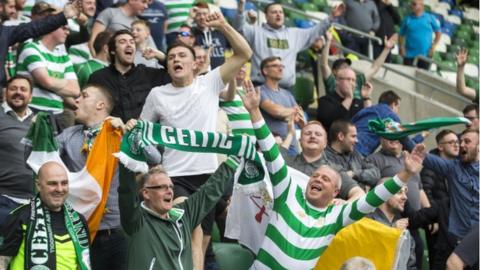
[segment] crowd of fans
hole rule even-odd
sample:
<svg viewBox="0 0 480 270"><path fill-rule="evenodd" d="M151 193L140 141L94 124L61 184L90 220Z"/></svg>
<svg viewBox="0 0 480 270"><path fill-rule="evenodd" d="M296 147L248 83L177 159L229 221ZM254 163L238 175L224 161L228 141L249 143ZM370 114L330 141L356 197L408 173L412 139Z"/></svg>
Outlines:
<svg viewBox="0 0 480 270"><path fill-rule="evenodd" d="M402 20L389 0L347 0L332 9L329 17L310 28L286 27L283 6L273 2L264 7L266 23L252 24L256 17L245 10L245 0L239 0L236 17L230 24L211 3L189 0L130 0L118 3L102 0L47 1L0 0L0 83L3 97L0 118L0 269L29 269L45 267L51 269L219 269L212 249L211 238L215 223L227 241L238 241L256 255L251 269L312 269L340 230L366 216L388 226L408 231L410 250L400 269L478 269L479 163L479 124L478 91L466 86L464 72L469 50L461 49L457 54L457 92L473 101L462 112L470 122L460 134L446 128L435 132L436 147L428 151L422 143L430 131L393 141L381 137L368 128L368 121L388 117L400 124L399 112L408 108L394 90L383 91L376 103L372 98L372 78L389 57L398 40L405 65L412 65L417 56L431 57L441 36L436 18L424 10L423 0L411 0L412 13ZM69 172L81 172L105 120L122 133L129 133L142 120L180 129L216 132L220 130L221 112L227 115L226 131L231 134L249 136L257 143L268 173L265 179L270 187L268 218L259 238L246 244L239 239L226 239L230 217L241 222L235 226L252 226L230 212L239 186L235 182L238 159L230 157L220 165L216 153L196 153L160 147L143 149L151 170L140 176L119 163L113 175L99 229L91 238L86 219L66 202L69 191ZM329 66L330 53L337 35L331 28L331 22L339 22L363 32L382 37L383 45L375 47L375 60L365 73L354 72L351 59L339 57ZM25 161L35 150L21 143L40 111L48 114L63 165L51 160L40 167L36 175ZM322 81L327 94L318 98L317 114L309 114L298 104L292 92L296 77L297 53L310 48L313 52L313 69L318 70L317 87ZM338 37L345 46L368 55L368 39L341 31ZM351 258L340 269L375 269L374 264L363 258ZM428 246L429 266L423 265L424 244ZM426 242L419 236L421 227L426 231ZM419 61L417 67L426 68L427 63ZM308 180L298 177L297 173L306 174ZM398 36L393 28L400 23Z"/></svg>

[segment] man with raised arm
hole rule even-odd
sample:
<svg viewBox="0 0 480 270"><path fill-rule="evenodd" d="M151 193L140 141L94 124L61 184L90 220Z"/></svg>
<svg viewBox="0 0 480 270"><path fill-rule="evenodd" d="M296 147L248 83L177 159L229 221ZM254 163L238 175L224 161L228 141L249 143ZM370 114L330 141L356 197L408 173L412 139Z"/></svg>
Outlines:
<svg viewBox="0 0 480 270"><path fill-rule="evenodd" d="M357 200L341 205L332 205L331 202L339 191L341 183L341 176L329 166L320 166L311 177L304 192L289 175L288 169L270 132L263 119L259 108L260 94L250 82L246 87L247 92L243 100L245 107L250 113L256 137L262 151L263 151L273 188L274 202L273 210L276 214L271 217L262 246L251 269L312 269L332 240L335 234L348 225L360 219L390 198L408 183L409 177L420 171L425 153L424 145L419 145L409 154L405 153L405 169L392 178L388 179L385 183L375 188Z"/></svg>

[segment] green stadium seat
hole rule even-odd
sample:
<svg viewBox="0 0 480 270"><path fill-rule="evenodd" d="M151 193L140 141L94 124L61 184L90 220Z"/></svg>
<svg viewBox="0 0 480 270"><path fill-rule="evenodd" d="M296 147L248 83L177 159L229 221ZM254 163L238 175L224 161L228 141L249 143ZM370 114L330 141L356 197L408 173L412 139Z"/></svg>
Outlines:
<svg viewBox="0 0 480 270"><path fill-rule="evenodd" d="M440 70L451 71L456 71L456 63L451 61L443 61L439 63L438 62L439 68Z"/></svg>
<svg viewBox="0 0 480 270"><path fill-rule="evenodd" d="M458 45L462 47L466 47L467 45L467 41L465 39L459 38L454 38L453 43L453 44Z"/></svg>
<svg viewBox="0 0 480 270"><path fill-rule="evenodd" d="M321 10L325 7L329 5L328 4L326 0L314 0L311 2L317 6L319 10Z"/></svg>
<svg viewBox="0 0 480 270"><path fill-rule="evenodd" d="M422 260L422 270L428 270L430 269L428 253L428 248L427 244L425 231L423 229L419 229L419 234L422 241L424 245L424 248Z"/></svg>
<svg viewBox="0 0 480 270"><path fill-rule="evenodd" d="M471 34L470 32L461 30L460 29L456 31L454 35L457 38L466 40L470 40Z"/></svg>
<svg viewBox="0 0 480 270"><path fill-rule="evenodd" d="M305 110L307 110L308 106L314 101L314 83L311 79L303 77L296 77L296 82L293 88L293 94L298 104Z"/></svg>
<svg viewBox="0 0 480 270"><path fill-rule="evenodd" d="M302 10L307 11L319 11L319 8L313 3L305 3L303 4L302 5Z"/></svg>
<svg viewBox="0 0 480 270"><path fill-rule="evenodd" d="M436 62L440 62L442 61L442 57L441 53L435 52L433 55L432 59Z"/></svg>
<svg viewBox="0 0 480 270"><path fill-rule="evenodd" d="M478 54L469 54L468 59L467 63L468 61L468 63L477 64L478 66L479 62L479 58Z"/></svg>
<svg viewBox="0 0 480 270"><path fill-rule="evenodd" d="M392 54L391 57L391 59L392 63L397 64L403 64L403 60L401 56L400 55L396 55Z"/></svg>
<svg viewBox="0 0 480 270"><path fill-rule="evenodd" d="M461 46L453 44L452 45L448 45L447 48L447 52L456 53L461 47Z"/></svg>
<svg viewBox="0 0 480 270"><path fill-rule="evenodd" d="M220 270L244 270L249 269L253 262L255 257L252 252L238 244L230 243L213 243L212 246L215 256L217 262Z"/></svg>
<svg viewBox="0 0 480 270"><path fill-rule="evenodd" d="M215 243L221 242L221 238L220 233L218 226L216 222L214 222L213 225L211 235L211 240L214 244Z"/></svg>
<svg viewBox="0 0 480 270"><path fill-rule="evenodd" d="M454 52L447 52L443 58L443 60L454 62L456 61L456 56Z"/></svg>

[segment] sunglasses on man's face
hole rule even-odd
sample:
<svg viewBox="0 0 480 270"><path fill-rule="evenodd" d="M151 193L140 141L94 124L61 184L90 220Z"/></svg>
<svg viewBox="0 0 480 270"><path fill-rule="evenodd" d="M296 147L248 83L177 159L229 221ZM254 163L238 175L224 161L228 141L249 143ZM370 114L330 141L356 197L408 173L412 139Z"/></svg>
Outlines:
<svg viewBox="0 0 480 270"><path fill-rule="evenodd" d="M179 36L186 37L188 37L192 35L188 32L181 32L180 31Z"/></svg>

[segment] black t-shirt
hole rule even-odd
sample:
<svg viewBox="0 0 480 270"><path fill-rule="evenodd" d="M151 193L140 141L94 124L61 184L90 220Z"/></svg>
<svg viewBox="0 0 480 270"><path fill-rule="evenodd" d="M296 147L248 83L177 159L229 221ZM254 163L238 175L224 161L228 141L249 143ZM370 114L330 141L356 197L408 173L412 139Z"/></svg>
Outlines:
<svg viewBox="0 0 480 270"><path fill-rule="evenodd" d="M25 233L26 225L30 220L30 215L31 209L30 204L21 207L9 215L3 224L0 233L0 256L7 256L12 257L16 256L21 245ZM64 219L64 212L63 208L60 212L54 212L50 211L51 222L54 235L61 236L68 234ZM88 227L87 223L83 215L79 214L81 220L86 229Z"/></svg>

